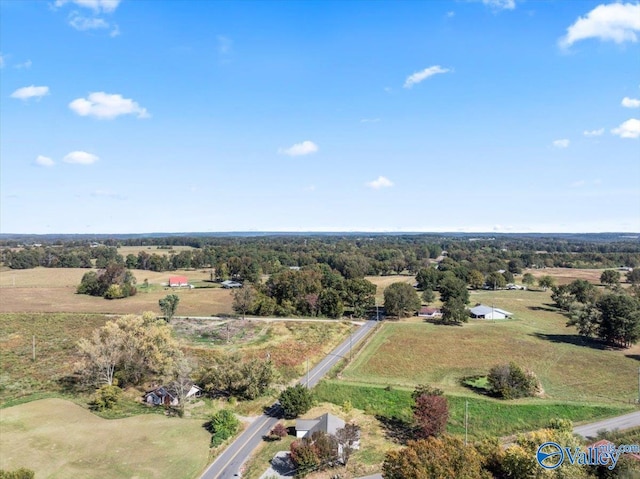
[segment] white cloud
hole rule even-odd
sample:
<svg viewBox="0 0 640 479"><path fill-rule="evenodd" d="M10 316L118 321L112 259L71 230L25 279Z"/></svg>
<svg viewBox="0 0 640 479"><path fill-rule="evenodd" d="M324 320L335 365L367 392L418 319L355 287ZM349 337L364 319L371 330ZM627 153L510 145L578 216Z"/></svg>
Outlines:
<svg viewBox="0 0 640 479"><path fill-rule="evenodd" d="M89 165L94 163L99 160L99 157L93 154L87 152L81 151L73 151L66 155L63 159L64 163L76 164Z"/></svg>
<svg viewBox="0 0 640 479"><path fill-rule="evenodd" d="M622 138L628 138L635 139L640 138L640 120L632 118L624 122L618 127L611 130L612 134L619 136Z"/></svg>
<svg viewBox="0 0 640 479"><path fill-rule="evenodd" d="M367 186L371 188L376 189L386 188L394 186L394 183L387 178L383 176L379 176L378 178L374 180L367 183L366 184Z"/></svg>
<svg viewBox="0 0 640 479"><path fill-rule="evenodd" d="M511 10L515 9L516 4L515 0L482 0L483 4L497 10Z"/></svg>
<svg viewBox="0 0 640 479"><path fill-rule="evenodd" d="M55 7L60 7L68 3L74 4L77 6L91 9L95 12L103 12L110 13L116 10L121 0L55 0Z"/></svg>
<svg viewBox="0 0 640 479"><path fill-rule="evenodd" d="M288 148L279 148L278 153L287 155L292 156L299 156L311 154L317 152L319 148L314 142L306 140L300 143L295 144Z"/></svg>
<svg viewBox="0 0 640 479"><path fill-rule="evenodd" d="M455 15L455 11L449 11L446 13L446 17L449 18L453 18Z"/></svg>
<svg viewBox="0 0 640 479"><path fill-rule="evenodd" d="M439 65L434 65L423 70L415 73L409 76L406 80L404 84L404 88L410 88L414 85L419 83L432 76L438 74L442 74L446 73L451 70L447 68L443 68Z"/></svg>
<svg viewBox="0 0 640 479"><path fill-rule="evenodd" d="M40 98L49 94L49 87L45 86L36 86L32 85L27 87L23 87L16 90L11 94L11 97L23 100L27 100L31 98Z"/></svg>
<svg viewBox="0 0 640 479"><path fill-rule="evenodd" d="M559 139L554 141L553 142L553 146L557 148L563 149L568 147L570 144L570 140L568 139Z"/></svg>
<svg viewBox="0 0 640 479"><path fill-rule="evenodd" d="M586 185L586 181L584 180L577 180L570 184L570 187L574 188L578 188Z"/></svg>
<svg viewBox="0 0 640 479"><path fill-rule="evenodd" d="M15 65L14 68L19 69L30 69L31 65L32 67L32 61L30 60L25 61L25 62L18 64Z"/></svg>
<svg viewBox="0 0 640 479"><path fill-rule="evenodd" d="M55 162L50 158L42 155L38 155L35 161L35 164L39 166L48 167L54 166Z"/></svg>
<svg viewBox="0 0 640 479"><path fill-rule="evenodd" d="M592 38L597 38L601 40L610 40L616 43L622 43L626 41L637 42L637 36L635 32L640 31L640 3L613 3L606 5L602 4L593 9L584 17L580 17L575 23L568 27L566 35L559 40L560 46L566 48L581 40Z"/></svg>
<svg viewBox="0 0 640 479"><path fill-rule="evenodd" d="M218 50L219 54L224 55L228 55L231 53L232 49L233 43L231 39L227 37L222 35L218 35L217 38L218 46Z"/></svg>
<svg viewBox="0 0 640 479"><path fill-rule="evenodd" d="M599 128L601 129L591 130L585 130L583 133L584 136L589 137L601 136L604 132L604 128Z"/></svg>
<svg viewBox="0 0 640 479"><path fill-rule="evenodd" d="M622 107L631 108L640 108L640 99L633 99L628 97L624 97L621 103Z"/></svg>
<svg viewBox="0 0 640 479"><path fill-rule="evenodd" d="M110 28L110 24L102 18L96 17L85 17L76 13L71 15L69 21L69 25L70 25L77 30L82 31L98 29L106 29Z"/></svg>
<svg viewBox="0 0 640 479"><path fill-rule="evenodd" d="M68 107L80 116L92 116L101 119L113 119L121 115L126 115L130 114L135 115L139 118L149 118L147 110L131 99L124 98L119 94L108 94L104 92L91 92L87 98L80 98L73 100Z"/></svg>
<svg viewBox="0 0 640 479"><path fill-rule="evenodd" d="M0 51L0 68L4 68L5 62L5 57Z"/></svg>
<svg viewBox="0 0 640 479"><path fill-rule="evenodd" d="M377 123L381 121L381 119L379 118L364 118L359 121L362 123Z"/></svg>

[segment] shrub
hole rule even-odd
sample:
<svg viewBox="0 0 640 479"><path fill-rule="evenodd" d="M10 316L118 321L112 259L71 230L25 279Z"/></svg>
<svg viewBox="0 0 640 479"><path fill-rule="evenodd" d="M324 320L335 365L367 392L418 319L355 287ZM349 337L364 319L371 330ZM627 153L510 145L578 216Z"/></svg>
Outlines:
<svg viewBox="0 0 640 479"><path fill-rule="evenodd" d="M211 443L211 447L216 447L223 443L227 439L235 434L238 430L240 426L240 422L230 410L223 409L211 416L211 420L207 425L207 427L212 434Z"/></svg>
<svg viewBox="0 0 640 479"><path fill-rule="evenodd" d="M34 471L25 468L21 468L13 471L0 470L0 479L34 479L35 475Z"/></svg>
<svg viewBox="0 0 640 479"><path fill-rule="evenodd" d="M271 431L269 435L277 440L280 440L288 435L288 431L286 427L281 423L277 423Z"/></svg>
<svg viewBox="0 0 640 479"><path fill-rule="evenodd" d="M415 402L413 407L414 415L414 421L416 425L416 436L419 438L427 438L431 436L438 436L444 432L449 415L448 403L441 390L422 385L417 387L412 396Z"/></svg>
<svg viewBox="0 0 640 479"><path fill-rule="evenodd" d="M115 385L106 384L97 389L91 402L90 403L90 408L96 410L102 411L105 410L112 409L117 405L121 398L122 394L122 389Z"/></svg>
<svg viewBox="0 0 640 479"><path fill-rule="evenodd" d="M506 399L512 399L524 397L528 397L536 395L540 389L539 383L534 373L526 370L522 368L513 362L508 364L495 366L491 369L487 379L489 384L490 391L497 396Z"/></svg>

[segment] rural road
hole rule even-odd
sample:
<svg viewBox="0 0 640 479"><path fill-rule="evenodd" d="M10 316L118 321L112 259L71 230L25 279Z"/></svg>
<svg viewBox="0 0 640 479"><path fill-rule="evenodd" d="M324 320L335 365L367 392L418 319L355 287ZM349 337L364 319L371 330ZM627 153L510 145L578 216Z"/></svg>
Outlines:
<svg viewBox="0 0 640 479"><path fill-rule="evenodd" d="M282 407L276 402L262 415L255 419L243 433L221 453L202 475L200 479L230 479L239 476L241 467L255 449L280 419L282 415ZM356 345L378 323L372 319L359 326L354 332L302 378L298 383L310 387L314 387L330 369L341 359L349 356L351 347Z"/></svg>
<svg viewBox="0 0 640 479"><path fill-rule="evenodd" d="M586 438L591 437L596 437L599 430L605 429L610 431L616 429L622 430L640 426L640 411L635 412L596 422L574 427L573 432Z"/></svg>

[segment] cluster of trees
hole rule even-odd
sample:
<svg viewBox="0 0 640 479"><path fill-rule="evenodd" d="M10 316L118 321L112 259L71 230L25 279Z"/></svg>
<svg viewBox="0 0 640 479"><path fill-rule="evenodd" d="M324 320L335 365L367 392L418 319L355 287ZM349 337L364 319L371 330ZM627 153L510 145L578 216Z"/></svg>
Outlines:
<svg viewBox="0 0 640 479"><path fill-rule="evenodd" d="M147 312L140 316L134 315L123 316L107 322L104 326L95 330L90 338L83 338L78 343L80 361L76 366L85 383L98 387L105 385L113 386L138 385L152 378L162 380L175 380L178 373L182 373L183 354L170 328L165 321L157 319L153 313Z"/></svg>
<svg viewBox="0 0 640 479"><path fill-rule="evenodd" d="M77 289L77 294L86 294L94 296L101 296L107 299L116 299L123 298L135 295L137 291L135 286L136 280L132 272L121 265L117 263L109 263L104 269L97 272L91 271L84 274L80 284Z"/></svg>
<svg viewBox="0 0 640 479"><path fill-rule="evenodd" d="M640 289L636 286L626 289L617 287L614 275L606 275L604 271L600 280L611 288L603 292L588 281L579 279L565 285L552 287L552 298L556 306L564 311L570 318L567 324L571 326L576 326L579 334L586 337L597 338L612 346L626 348L640 340Z"/></svg>
<svg viewBox="0 0 640 479"><path fill-rule="evenodd" d="M248 400L255 399L265 394L272 386L277 377L277 373L271 361L257 358L245 361L240 353L218 357L195 373L195 381L209 394L213 396L225 396Z"/></svg>
<svg viewBox="0 0 640 479"><path fill-rule="evenodd" d="M577 437L572 434L572 423L567 420L552 420L548 427L530 433L519 435L513 444L505 448L501 444L498 438L491 438L465 445L462 439L449 435L409 441L404 448L387 453L383 466L383 476L387 479L421 479L426 477L478 479L539 478L559 479L568 478L576 479L599 478L634 477L638 470L637 462L630 458L621 458L614 470L609 470L605 467L587 467L577 463L571 464L566 460L560 468L552 470L545 470L537 464L536 454L540 445L550 441L572 449L582 446Z"/></svg>
<svg viewBox="0 0 640 479"><path fill-rule="evenodd" d="M271 276L265 284L258 284L244 287L235 291L233 305L235 311L240 314L251 314L261 316L323 316L333 318L341 318L347 307L353 316L362 317L374 306L376 286L364 278L346 279L337 271L326 265L320 265L299 270L286 270Z"/></svg>
<svg viewBox="0 0 640 479"><path fill-rule="evenodd" d="M536 375L531 371L525 369L513 362L506 364L496 365L491 369L487 378L490 392L496 396L505 399L513 399L525 397L532 397L540 393L541 387Z"/></svg>
<svg viewBox="0 0 640 479"><path fill-rule="evenodd" d="M468 271L475 270L485 276L500 270L517 275L523 268L538 267L574 267L611 268L623 265L633 267L640 266L640 246L637 242L615 238L602 238L595 236L556 238L508 235L472 238L462 235L455 236L417 235L333 235L234 237L208 236L193 237L113 238L99 238L104 245L90 249L88 240L56 240L45 246L30 246L16 249L17 240L2 241L7 247L0 252L3 262L11 268L54 267L91 267L91 260L96 260L108 249L113 256L107 261L115 261L131 268L159 271L188 268L213 268L218 280L233 279L255 281L263 274L272 274L283 270L290 266L307 266L325 264L338 271L347 279L373 275L383 275L406 272L415 274L446 250L451 261L460 264ZM193 246L192 250L176 252L170 249L167 255L143 251L137 255L131 254L124 258L116 253L119 245L166 247L170 245ZM488 280L501 281L496 275ZM95 264L101 269L105 264Z"/></svg>
<svg viewBox="0 0 640 479"><path fill-rule="evenodd" d="M337 430L335 435L325 433L321 431L314 432L311 436L292 442L290 449L290 458L296 469L296 477L303 477L309 473L323 470L340 465L346 466L353 451L360 437L360 427L353 423L348 423L342 428Z"/></svg>

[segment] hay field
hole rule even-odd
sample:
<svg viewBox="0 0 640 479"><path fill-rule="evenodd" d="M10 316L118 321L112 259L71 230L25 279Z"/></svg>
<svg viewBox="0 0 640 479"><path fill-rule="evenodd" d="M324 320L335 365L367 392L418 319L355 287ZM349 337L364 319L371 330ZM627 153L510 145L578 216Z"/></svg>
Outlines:
<svg viewBox="0 0 640 479"><path fill-rule="evenodd" d="M169 255L171 252L178 253L182 251L188 251L196 249L190 246L172 246L168 249L166 249L170 247L163 248L159 248L156 246L122 246L117 249L118 253L125 258L129 254L133 254L137 256L139 252L144 251L150 255L154 253L160 255Z"/></svg>
<svg viewBox="0 0 640 479"><path fill-rule="evenodd" d="M209 450L208 446L210 435L202 426L202 420L170 418L154 414L147 414L123 419L109 420L100 418L72 402L60 399L45 399L0 410L0 469L13 469L24 467L34 470L36 477L63 478L161 478L169 477L190 478L197 477L207 463Z"/></svg>
<svg viewBox="0 0 640 479"><path fill-rule="evenodd" d="M377 286L376 295L376 304L381 305L384 303L384 290L391 284L397 282L404 282L412 285L416 282L414 275L392 275L388 276L367 276L364 278Z"/></svg>
<svg viewBox="0 0 640 479"><path fill-rule="evenodd" d="M586 280L594 284L600 284L600 277L604 269L587 269L565 268L545 268L541 269L527 269L522 272L530 272L535 278L539 278L543 276L548 275L556 279L558 285L568 284L577 279L581 279ZM621 272L622 280L626 277Z"/></svg>
<svg viewBox="0 0 640 479"><path fill-rule="evenodd" d="M168 281L169 276L179 274L187 276L191 282L198 282L209 278L209 272L201 270L166 272L156 272L140 270L133 270L138 284L138 294L133 297L115 300L106 300L102 298L76 294L76 289L87 269L37 268L25 270L4 270L0 272L0 313L49 312L127 314L148 311L159 311L158 300L171 293L178 294L180 298L177 315L206 316L232 313L232 299L230 290L218 288L188 289L174 289L164 288L160 285ZM152 287L147 292L142 286L146 278Z"/></svg>
<svg viewBox="0 0 640 479"><path fill-rule="evenodd" d="M469 392L458 383L464 376L486 374L493 365L513 360L537 373L548 397L555 400L624 403L637 398L638 346L625 350L606 350L598 343L587 340L577 335L575 329L566 327L566 318L550 307L549 292L519 291L482 291L471 294L471 304L478 303L491 304L515 313L515 319L498 321L473 320L461 327L440 325L414 321L385 324L362 353L342 374L346 380L365 383L401 385L410 387L422 383L433 384L449 392L463 394Z"/></svg>

